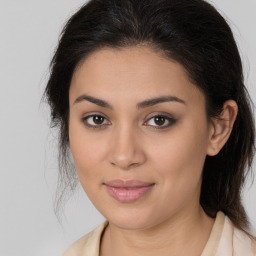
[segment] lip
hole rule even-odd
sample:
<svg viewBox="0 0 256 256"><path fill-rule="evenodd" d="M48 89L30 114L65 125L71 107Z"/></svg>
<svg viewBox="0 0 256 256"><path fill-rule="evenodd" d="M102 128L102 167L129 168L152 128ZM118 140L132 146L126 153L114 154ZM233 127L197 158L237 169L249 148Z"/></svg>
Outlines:
<svg viewBox="0 0 256 256"><path fill-rule="evenodd" d="M111 196L118 201L124 203L133 202L137 200L143 196L151 190L155 184L156 183L149 182L145 182L137 180L122 180L118 179L120 180L114 180L104 183L109 194Z"/></svg>
<svg viewBox="0 0 256 256"><path fill-rule="evenodd" d="M127 180L115 179L117 180L113 180L103 183L106 185L111 187L122 188L132 188L143 187L148 186L154 184L153 182L145 182L137 180Z"/></svg>

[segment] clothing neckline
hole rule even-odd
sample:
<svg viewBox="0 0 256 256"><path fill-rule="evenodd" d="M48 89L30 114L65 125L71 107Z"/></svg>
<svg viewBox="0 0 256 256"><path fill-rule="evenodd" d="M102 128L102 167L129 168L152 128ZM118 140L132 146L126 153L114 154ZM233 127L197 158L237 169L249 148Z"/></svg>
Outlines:
<svg viewBox="0 0 256 256"><path fill-rule="evenodd" d="M215 221L213 226L208 240L201 255L202 256L208 256L215 255L217 251L220 241L221 236L223 229L225 221L225 216L223 212L219 211L218 210Z"/></svg>
<svg viewBox="0 0 256 256"><path fill-rule="evenodd" d="M224 225L225 221L225 216L223 212L219 211L218 210L212 229L209 238L205 246L201 255L202 256L208 256L215 255L217 251L220 240ZM103 235L105 230L109 223L108 219L107 221L106 219L98 228L99 234L96 247L97 245L98 256L100 251L100 246Z"/></svg>

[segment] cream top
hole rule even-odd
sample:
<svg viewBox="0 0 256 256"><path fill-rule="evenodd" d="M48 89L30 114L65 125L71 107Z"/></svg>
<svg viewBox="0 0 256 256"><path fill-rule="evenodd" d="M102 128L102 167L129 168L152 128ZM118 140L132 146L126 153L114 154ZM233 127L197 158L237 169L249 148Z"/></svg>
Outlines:
<svg viewBox="0 0 256 256"><path fill-rule="evenodd" d="M216 219L211 232L210 236L204 249L201 256L256 256L256 240L253 240L243 232L234 227L234 226L230 220L223 212L219 211L217 214ZM99 256L100 243L102 234L103 234L104 230L108 224L108 221L106 220L89 233L84 236L78 240L69 248L65 252L62 256Z"/></svg>

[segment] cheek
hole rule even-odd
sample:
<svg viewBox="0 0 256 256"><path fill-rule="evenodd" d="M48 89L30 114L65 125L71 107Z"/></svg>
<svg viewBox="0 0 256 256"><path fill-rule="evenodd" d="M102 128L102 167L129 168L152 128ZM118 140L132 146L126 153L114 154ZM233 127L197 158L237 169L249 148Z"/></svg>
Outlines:
<svg viewBox="0 0 256 256"><path fill-rule="evenodd" d="M102 161L105 147L103 145L99 145L99 141L104 141L97 138L97 139L92 136L91 137L91 133L85 132L85 127L77 122L72 122L72 118L71 120L69 128L69 138L71 151L73 156L76 168L79 178L82 184L88 180L95 179L100 175L97 170L101 170L100 166L102 165Z"/></svg>
<svg viewBox="0 0 256 256"><path fill-rule="evenodd" d="M199 146L198 137L194 133L188 134L181 130L172 137L164 139L162 146L155 146L151 159L151 169L156 171L154 177L156 177L159 185L158 189L159 193L157 199L159 209L166 209L166 205L168 205L167 214L174 212L189 205L196 205L200 197L201 177L205 157L204 150L204 141Z"/></svg>
<svg viewBox="0 0 256 256"><path fill-rule="evenodd" d="M102 148L89 137L82 134L80 136L78 132L73 134L70 138L70 145L76 168L77 173L80 183L87 195L94 204L101 201L100 194L101 196L101 184L103 181L103 171L102 164L100 160L102 153Z"/></svg>
<svg viewBox="0 0 256 256"><path fill-rule="evenodd" d="M184 126L177 127L173 132L169 134L164 138L162 142L155 145L151 156L154 167L157 171L162 182L165 184L166 188L174 187L178 190L183 190L187 188L197 186L200 180L205 159L206 155L206 145L207 131L203 128L198 129L198 127L194 126L186 126L184 123Z"/></svg>

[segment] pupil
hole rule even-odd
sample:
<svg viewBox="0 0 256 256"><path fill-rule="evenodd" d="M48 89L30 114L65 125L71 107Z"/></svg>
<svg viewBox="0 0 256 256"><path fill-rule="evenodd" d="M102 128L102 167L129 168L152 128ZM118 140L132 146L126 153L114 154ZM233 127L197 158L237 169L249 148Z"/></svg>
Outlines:
<svg viewBox="0 0 256 256"><path fill-rule="evenodd" d="M102 124L104 119L104 117L98 116L94 116L93 120L94 122L94 123L98 124Z"/></svg>
<svg viewBox="0 0 256 256"><path fill-rule="evenodd" d="M158 116L160 117L155 117L155 123L158 125L163 125L165 122L165 117L162 117Z"/></svg>

